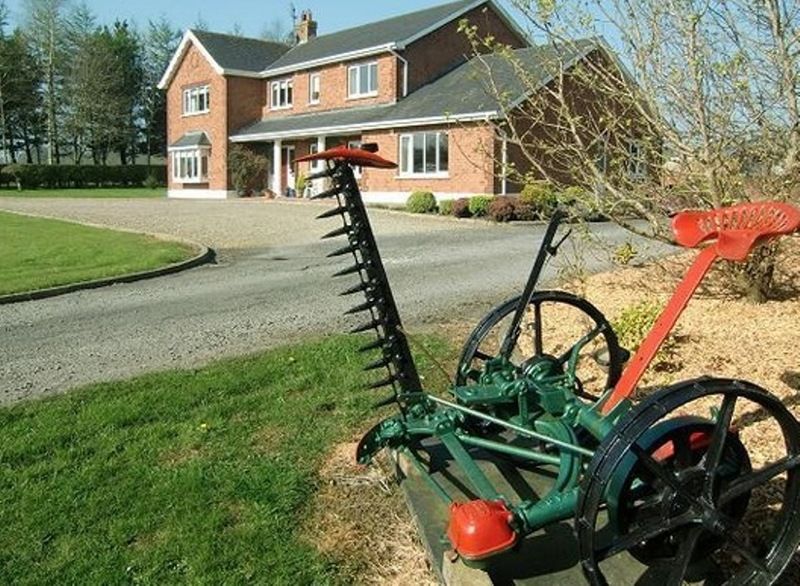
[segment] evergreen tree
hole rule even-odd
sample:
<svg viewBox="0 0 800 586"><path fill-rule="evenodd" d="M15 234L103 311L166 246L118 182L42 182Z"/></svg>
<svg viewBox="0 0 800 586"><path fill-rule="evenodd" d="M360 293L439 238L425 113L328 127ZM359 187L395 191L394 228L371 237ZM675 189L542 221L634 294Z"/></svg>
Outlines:
<svg viewBox="0 0 800 586"><path fill-rule="evenodd" d="M143 151L147 158L147 165L151 163L151 156L155 155L166 156L167 149L166 138L166 95L157 86L167 67L180 41L181 35L164 17L156 21L149 21L147 29L143 37L143 75L141 101L141 112L143 127Z"/></svg>

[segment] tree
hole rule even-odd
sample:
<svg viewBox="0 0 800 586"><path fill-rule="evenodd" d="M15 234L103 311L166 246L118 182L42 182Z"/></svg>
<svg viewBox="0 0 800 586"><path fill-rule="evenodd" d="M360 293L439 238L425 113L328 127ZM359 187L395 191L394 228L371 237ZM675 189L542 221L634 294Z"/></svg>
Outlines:
<svg viewBox="0 0 800 586"><path fill-rule="evenodd" d="M473 26L462 25L478 52L497 51L527 97L520 104L514 101L520 92L509 92L491 58L479 58L487 88L501 104L504 116L497 129L506 135L512 153L504 171L521 182L544 178L558 185L580 184L582 202L636 233L668 241L667 212L686 207L710 208L767 196L771 199L796 199L800 185L800 10L795 4L771 0L605 0L593 3L513 0L534 35L541 40L545 62L533 70L520 54L498 45L492 37L481 37ZM747 263L731 270L750 299L761 302L771 294L775 244L759 249ZM616 52L597 39L602 31L612 39ZM646 229L629 219L634 216L648 220Z"/></svg>
<svg viewBox="0 0 800 586"><path fill-rule="evenodd" d="M17 162L17 152L19 145L23 146L28 164L33 162L33 147L38 145L42 127L42 109L41 76L37 61L30 49L26 37L20 29L16 29L11 36L0 36L0 151L3 155L3 160Z"/></svg>
<svg viewBox="0 0 800 586"><path fill-rule="evenodd" d="M141 105L144 141L143 149L147 159L147 164L150 165L152 155L166 156L166 95L157 86L170 61L179 43L181 35L164 17L156 21L149 21L147 30L143 38L143 51L142 67L143 71Z"/></svg>
<svg viewBox="0 0 800 586"><path fill-rule="evenodd" d="M287 20L277 17L274 18L263 26L260 37L265 40L292 45L296 42L294 31L295 22L297 21L296 9L293 3L288 4Z"/></svg>
<svg viewBox="0 0 800 586"><path fill-rule="evenodd" d="M115 146L122 164L134 163L138 149L140 130L137 123L140 118L140 98L143 79L143 72L141 44L136 32L131 29L126 21L117 21L113 26L110 37L112 54L117 63L118 68L120 89L115 95L120 109L125 112L119 123L119 139Z"/></svg>
<svg viewBox="0 0 800 586"><path fill-rule="evenodd" d="M44 87L45 111L47 130L48 164L60 163L59 141L60 109L63 80L63 70L65 59L65 22L64 15L69 0L26 0L26 33L30 40L40 68L44 75Z"/></svg>
<svg viewBox="0 0 800 586"><path fill-rule="evenodd" d="M81 117L75 113L74 105L83 99L82 93L86 90L81 84L83 78L75 73L78 60L71 60L65 69L65 128L71 139L73 159L76 164L80 164L85 153L89 146L87 141L86 130L82 123ZM73 55L81 55L92 38L99 28L95 17L86 4L82 2L72 10L66 23L65 32L65 41L68 54Z"/></svg>

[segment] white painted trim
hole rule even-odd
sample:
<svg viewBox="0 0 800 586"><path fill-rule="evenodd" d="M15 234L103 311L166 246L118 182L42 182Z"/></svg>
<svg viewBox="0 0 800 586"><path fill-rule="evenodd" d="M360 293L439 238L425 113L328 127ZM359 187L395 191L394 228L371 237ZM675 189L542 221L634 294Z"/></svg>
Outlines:
<svg viewBox="0 0 800 586"><path fill-rule="evenodd" d="M369 130L399 128L448 124L459 122L486 121L497 116L499 112L493 111L489 111L448 116L442 116L384 121L361 124L311 128L294 131L240 135L229 136L230 141L235 143L265 141L279 139L308 137L323 134L329 136L344 133L356 133Z"/></svg>
<svg viewBox="0 0 800 586"><path fill-rule="evenodd" d="M225 199L238 197L237 196L235 191L202 189L169 189L167 193L167 197L173 199Z"/></svg>
<svg viewBox="0 0 800 586"><path fill-rule="evenodd" d="M410 44L422 38L435 31L470 11L488 2L485 0L476 0L455 13L451 13L447 18L441 20L409 37L398 44L398 48L403 49Z"/></svg>
<svg viewBox="0 0 800 586"><path fill-rule="evenodd" d="M213 58L210 54L200 42L191 30L187 30L183 37L164 74L157 85L158 89L166 89L175 73L176 68L183 58L188 48L190 43L194 44L209 63L218 74L224 75L225 71Z"/></svg>
<svg viewBox="0 0 800 586"><path fill-rule="evenodd" d="M403 78L402 97L406 97L408 93L409 63L405 58L401 56L398 52L394 50L389 50L396 58L402 62L403 66Z"/></svg>
<svg viewBox="0 0 800 586"><path fill-rule="evenodd" d="M328 56L291 65L277 68L269 68L260 73L262 77L270 77L282 75L300 70L315 68L324 65L357 59L390 51L396 48L396 43L388 43L380 45Z"/></svg>
<svg viewBox="0 0 800 586"><path fill-rule="evenodd" d="M259 79L263 79L264 75L260 72L249 71L234 69L224 69L222 72L223 75L230 76L244 77L248 78Z"/></svg>

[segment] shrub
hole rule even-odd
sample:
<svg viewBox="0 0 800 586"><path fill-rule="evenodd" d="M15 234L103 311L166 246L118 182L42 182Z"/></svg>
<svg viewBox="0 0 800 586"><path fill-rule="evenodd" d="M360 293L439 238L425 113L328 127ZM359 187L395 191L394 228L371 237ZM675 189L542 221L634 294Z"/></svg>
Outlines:
<svg viewBox="0 0 800 586"><path fill-rule="evenodd" d="M621 345L629 350L636 351L654 324L660 314L661 310L660 306L656 303L649 301L645 301L624 308L616 320L613 321L613 328Z"/></svg>
<svg viewBox="0 0 800 586"><path fill-rule="evenodd" d="M266 171L268 161L266 157L248 148L241 145L235 145L229 150L228 160L229 170L234 188L239 194L246 195L262 188L266 180Z"/></svg>
<svg viewBox="0 0 800 586"><path fill-rule="evenodd" d="M406 205L406 210L412 213L419 213L423 214L436 212L437 208L437 202L435 196L430 191L416 191L411 194L408 199Z"/></svg>
<svg viewBox="0 0 800 586"><path fill-rule="evenodd" d="M4 167L0 183L12 183L21 189L34 189L39 187L56 188L77 188L91 186L142 186L151 174L161 185L166 184L166 166L162 165L153 166L141 165L102 166L90 165L41 165L14 164Z"/></svg>
<svg viewBox="0 0 800 586"><path fill-rule="evenodd" d="M152 172L148 174L143 183L143 186L148 189L155 189L163 185L159 181L156 175Z"/></svg>
<svg viewBox="0 0 800 586"><path fill-rule="evenodd" d="M510 222L516 218L514 200L507 196L500 196L492 199L487 209L487 216L495 222Z"/></svg>
<svg viewBox="0 0 800 586"><path fill-rule="evenodd" d="M539 214L535 206L529 203L527 203L518 198L513 201L514 209L514 213L517 220L524 221L532 221L540 218Z"/></svg>
<svg viewBox="0 0 800 586"><path fill-rule="evenodd" d="M452 215L458 218L468 218L472 216L469 205L471 201L467 198L459 198L453 202Z"/></svg>
<svg viewBox="0 0 800 586"><path fill-rule="evenodd" d="M439 214L447 216L453 215L454 204L454 200L444 200L439 203Z"/></svg>
<svg viewBox="0 0 800 586"><path fill-rule="evenodd" d="M469 200L469 210L472 216L479 217L485 216L493 197L489 195L474 195Z"/></svg>
<svg viewBox="0 0 800 586"><path fill-rule="evenodd" d="M630 241L626 241L615 249L612 256L612 260L617 264L623 266L628 266L631 262L638 254L637 250Z"/></svg>
<svg viewBox="0 0 800 586"><path fill-rule="evenodd" d="M537 181L526 184L521 191L519 199L524 203L533 206L540 217L550 217L558 205L558 197L551 183L544 181Z"/></svg>

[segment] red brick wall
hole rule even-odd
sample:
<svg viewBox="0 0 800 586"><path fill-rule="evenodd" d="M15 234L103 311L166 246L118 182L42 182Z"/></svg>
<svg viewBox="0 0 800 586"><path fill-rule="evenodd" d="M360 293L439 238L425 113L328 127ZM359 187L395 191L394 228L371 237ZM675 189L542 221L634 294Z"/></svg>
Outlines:
<svg viewBox="0 0 800 586"><path fill-rule="evenodd" d="M344 108L391 103L397 100L397 58L390 54L377 56L330 65L320 68L300 71L284 76L280 76L261 82L266 94L262 111L263 117L282 116ZM369 61L378 61L378 95L374 97L348 99L347 73L348 66ZM270 82L288 78L293 78L293 104L291 108L272 110L269 103L270 97ZM320 73L320 102L314 105L309 104L309 73Z"/></svg>
<svg viewBox="0 0 800 586"><path fill-rule="evenodd" d="M266 97L266 86L263 80L239 77L227 77L228 103L228 129L232 133L253 122L260 119Z"/></svg>
<svg viewBox="0 0 800 586"><path fill-rule="evenodd" d="M421 86L439 77L465 61L473 54L473 50L465 34L458 31L460 18L427 35L408 46L403 55L409 63L409 94ZM497 42L509 45L515 48L526 47L527 43L501 19L493 9L486 7L479 7L463 15L472 25L477 26L480 36L493 35Z"/></svg>
<svg viewBox="0 0 800 586"><path fill-rule="evenodd" d="M167 90L167 130L168 144L172 144L187 132L202 131L207 134L212 144L209 163L210 184L182 184L172 182L171 156L168 159L169 189L196 189L206 187L215 190L227 190L227 169L228 127L226 122L227 102L227 80L216 72L195 46L189 46ZM206 114L184 116L182 109L183 89L206 84L210 86L210 112Z"/></svg>
<svg viewBox="0 0 800 586"><path fill-rule="evenodd" d="M449 153L448 178L400 178L397 170L365 169L361 181L362 189L371 192L410 192L416 190L474 194L493 193L494 187L493 171L494 131L488 124L471 124L394 130L390 131L376 131L363 134L363 141L378 143L380 156L399 163L399 135L408 132L442 130L448 130Z"/></svg>

